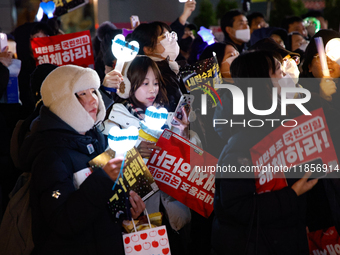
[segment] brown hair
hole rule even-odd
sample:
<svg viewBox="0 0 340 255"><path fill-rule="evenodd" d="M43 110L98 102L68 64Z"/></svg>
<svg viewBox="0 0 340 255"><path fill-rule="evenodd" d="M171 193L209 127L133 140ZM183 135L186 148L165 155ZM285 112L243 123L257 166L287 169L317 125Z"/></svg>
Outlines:
<svg viewBox="0 0 340 255"><path fill-rule="evenodd" d="M129 95L129 100L132 104L145 110L145 106L138 101L135 96L136 90L142 85L150 66L159 82L159 90L155 100L156 103L163 105L168 102L166 89L165 88L163 79L160 71L156 63L150 58L146 56L137 56L131 63L127 72L127 77L131 83L131 87Z"/></svg>

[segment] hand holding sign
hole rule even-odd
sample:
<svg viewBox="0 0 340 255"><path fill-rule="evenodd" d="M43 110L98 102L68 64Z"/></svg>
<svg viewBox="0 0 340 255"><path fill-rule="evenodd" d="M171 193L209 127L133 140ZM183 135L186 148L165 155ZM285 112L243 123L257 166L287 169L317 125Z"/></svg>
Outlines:
<svg viewBox="0 0 340 255"><path fill-rule="evenodd" d="M110 178L114 181L118 178L119 174L122 164L123 158L121 157L117 158L114 158L109 160L105 166L104 165L103 169Z"/></svg>
<svg viewBox="0 0 340 255"><path fill-rule="evenodd" d="M318 179L316 179L308 181L308 179L312 174L312 172L307 172L302 178L293 184L291 188L294 190L297 195L298 196L299 196L305 193L310 190L315 186L318 181Z"/></svg>

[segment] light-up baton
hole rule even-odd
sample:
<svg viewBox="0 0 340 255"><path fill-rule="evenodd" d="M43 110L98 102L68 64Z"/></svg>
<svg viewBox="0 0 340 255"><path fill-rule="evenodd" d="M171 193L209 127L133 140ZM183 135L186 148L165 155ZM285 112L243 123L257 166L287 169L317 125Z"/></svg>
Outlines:
<svg viewBox="0 0 340 255"><path fill-rule="evenodd" d="M157 109L156 107L152 106L151 106L146 109L144 121L141 121L141 128L139 131L139 135L141 139L152 142L157 142L159 138L163 131L161 128L163 127L168 117L168 112L165 108L161 108Z"/></svg>
<svg viewBox="0 0 340 255"><path fill-rule="evenodd" d="M122 177L123 175L123 169L125 160L126 152L133 148L133 147L138 139L138 129L134 126L132 126L127 129L120 129L119 127L115 126L110 129L108 136L108 142L111 149L115 151L115 157L119 156L123 156L123 160L119 174L112 189L113 191L121 175Z"/></svg>
<svg viewBox="0 0 340 255"><path fill-rule="evenodd" d="M127 62L131 61L135 58L139 51L139 43L136 41L127 42L125 39L124 35L120 34L117 34L112 41L112 45L111 49L113 54L117 60L116 63L114 71L118 71L121 73L125 62ZM108 91L116 92L116 89L111 89Z"/></svg>
<svg viewBox="0 0 340 255"><path fill-rule="evenodd" d="M50 2L42 2L41 1L40 6L45 14L49 17L47 18L53 18L55 9L56 9L55 3L52 1L48 1Z"/></svg>
<svg viewBox="0 0 340 255"><path fill-rule="evenodd" d="M215 41L215 37L212 33L212 30L206 28L202 26L201 26L199 31L196 33L199 34L201 36L202 40L208 44L209 45L213 44Z"/></svg>
<svg viewBox="0 0 340 255"><path fill-rule="evenodd" d="M314 38L316 45L317 50L318 52L321 65L324 78L325 77L330 77L330 75L327 63L326 55L325 53L323 41L321 37L317 37L315 38Z"/></svg>

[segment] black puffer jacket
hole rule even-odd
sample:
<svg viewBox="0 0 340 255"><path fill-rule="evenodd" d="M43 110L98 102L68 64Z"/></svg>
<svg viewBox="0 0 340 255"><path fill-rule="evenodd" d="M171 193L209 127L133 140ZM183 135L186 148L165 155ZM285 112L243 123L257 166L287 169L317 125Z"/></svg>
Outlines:
<svg viewBox="0 0 340 255"><path fill-rule="evenodd" d="M287 178L288 186L280 190L258 194L256 192L254 173L250 172L242 174L242 179L236 179L234 173L216 173L215 186L214 208L215 216L212 229L212 245L216 254L259 254L264 255L283 254L294 254L298 255L309 254L306 230L306 226L312 231L333 226L340 232L340 180L338 171L328 174L329 178L321 179L312 189L299 197L291 187L297 180ZM250 149L274 129L265 126L260 128L252 128L241 130L232 136L223 150L218 161L219 166L234 166L240 170L242 165L251 164ZM340 139L339 124L340 116L339 112L331 107L326 101L316 94L312 93L312 99L304 105L310 112L322 106L325 115L337 156L340 157ZM225 110L225 118L232 118L231 111ZM219 129L219 134L223 137L228 130ZM295 112L291 112L290 117L296 117Z"/></svg>
<svg viewBox="0 0 340 255"><path fill-rule="evenodd" d="M28 170L32 170L32 176L30 200L32 208L32 229L35 246L33 254L124 254L121 232L121 224L114 223L107 208L108 199L112 196L112 187L114 183L102 169L97 169L76 189L74 185L74 173L87 167L87 162L103 152L107 145L102 134L95 129L90 130L84 136L78 133L45 107L43 106L40 114L40 118L35 121L32 133L24 142L20 151L20 155L23 165L27 166Z"/></svg>
<svg viewBox="0 0 340 255"><path fill-rule="evenodd" d="M305 220L306 208L306 200L305 195L298 197L294 191L289 187L272 192L268 192L257 195L256 192L254 173L244 173L243 178L239 179L228 178L227 174L222 176L216 175L215 184L216 188L214 202L214 208L215 216L212 231L212 245L216 254L231 254L235 255L242 254L258 254L265 255L284 254L309 255ZM249 149L268 134L264 129L257 129L254 132L251 130L239 132L230 139L227 146L223 150L219 160L218 165L223 166L236 166L236 169L240 169L242 163L246 159L251 162Z"/></svg>

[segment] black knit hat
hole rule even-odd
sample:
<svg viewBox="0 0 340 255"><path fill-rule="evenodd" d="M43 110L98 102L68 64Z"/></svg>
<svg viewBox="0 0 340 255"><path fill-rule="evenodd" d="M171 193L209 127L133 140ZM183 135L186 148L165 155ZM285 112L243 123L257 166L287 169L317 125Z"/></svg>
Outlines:
<svg viewBox="0 0 340 255"><path fill-rule="evenodd" d="M47 63L43 63L45 64L38 65L32 73L30 77L30 81L31 91L35 101L35 103L39 101L41 99L40 90L42 84L48 74L58 67L58 66L53 64Z"/></svg>
<svg viewBox="0 0 340 255"><path fill-rule="evenodd" d="M261 40L260 40L250 47L249 50L264 50L275 51L279 53L282 57L283 58L288 55L292 56L290 57L296 56L300 57L301 56L297 53L289 51L278 44L271 38L265 38Z"/></svg>

